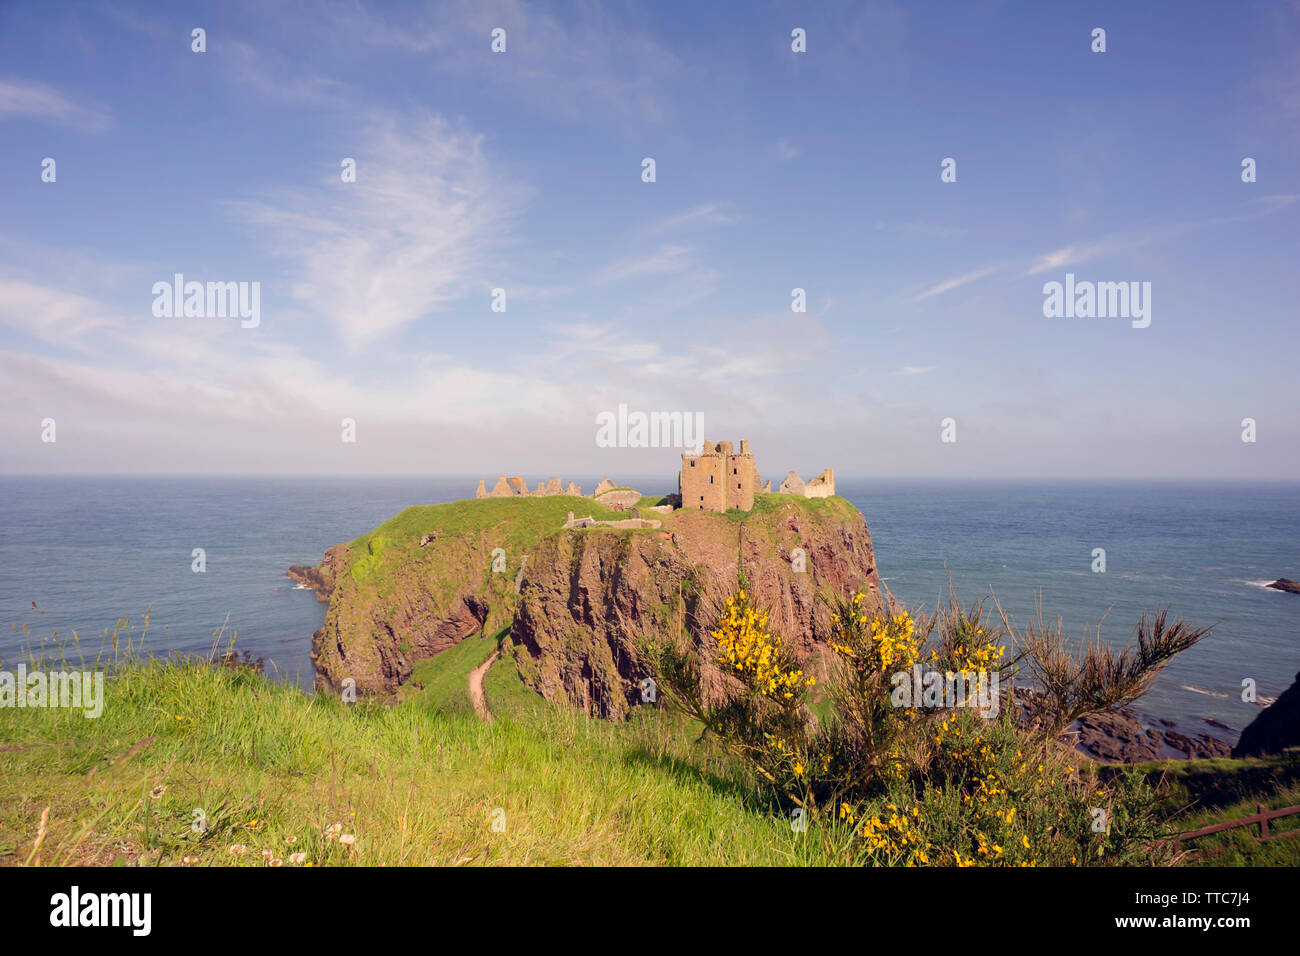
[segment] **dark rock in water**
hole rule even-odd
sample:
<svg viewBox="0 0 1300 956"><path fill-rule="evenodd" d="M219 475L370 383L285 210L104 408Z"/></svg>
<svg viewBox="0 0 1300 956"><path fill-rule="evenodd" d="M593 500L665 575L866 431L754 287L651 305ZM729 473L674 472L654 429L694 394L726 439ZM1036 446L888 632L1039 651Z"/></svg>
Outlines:
<svg viewBox="0 0 1300 956"><path fill-rule="evenodd" d="M1090 715L1081 719L1077 726L1079 748L1096 759L1119 763L1135 763L1159 759L1164 736L1161 732L1144 728L1131 711L1122 710L1116 712Z"/></svg>
<svg viewBox="0 0 1300 956"><path fill-rule="evenodd" d="M265 665L265 658L253 658L250 650L243 651L242 655L234 650L230 650L213 658L211 662L214 666L224 667L235 670L245 669L258 673L263 673Z"/></svg>
<svg viewBox="0 0 1300 956"><path fill-rule="evenodd" d="M1171 729L1177 726L1176 722L1168 719L1162 718L1158 718L1158 722L1163 726Z"/></svg>
<svg viewBox="0 0 1300 956"><path fill-rule="evenodd" d="M1284 578L1281 578L1267 585L1268 588L1286 592L1300 594L1300 582Z"/></svg>
<svg viewBox="0 0 1300 956"><path fill-rule="evenodd" d="M1208 734L1186 735L1170 729L1160 730L1145 727L1132 710L1124 709L1117 712L1091 715L1080 720L1074 727L1077 738L1076 748L1094 759L1106 762L1128 764L1165 759L1164 748L1186 755L1186 759L1202 759L1230 756L1230 745ZM1173 721L1158 719L1168 729L1175 725Z"/></svg>
<svg viewBox="0 0 1300 956"><path fill-rule="evenodd" d="M315 592L316 599L323 603L329 601L332 595L336 566L344 550L343 546L336 546L328 551L318 568L307 566L295 565L286 570L286 576Z"/></svg>
<svg viewBox="0 0 1300 956"><path fill-rule="evenodd" d="M1215 719L1209 718L1202 718L1203 722L1215 728L1230 732L1235 732L1234 728L1231 727Z"/></svg>
<svg viewBox="0 0 1300 956"><path fill-rule="evenodd" d="M1300 746L1300 674L1296 674L1296 681L1270 706L1260 713L1245 729L1232 753L1236 757L1276 754L1288 747Z"/></svg>

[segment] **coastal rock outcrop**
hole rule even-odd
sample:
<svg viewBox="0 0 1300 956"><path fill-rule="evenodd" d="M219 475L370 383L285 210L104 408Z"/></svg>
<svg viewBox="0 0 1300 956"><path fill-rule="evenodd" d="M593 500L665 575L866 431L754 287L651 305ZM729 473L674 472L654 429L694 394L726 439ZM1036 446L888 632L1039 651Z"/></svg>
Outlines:
<svg viewBox="0 0 1300 956"><path fill-rule="evenodd" d="M549 700L566 699L591 715L622 718L639 697L639 682L652 673L641 655L641 637L682 633L698 644L712 641L706 634L741 573L752 598L771 613L769 624L799 660L813 668L830 625L831 607L821 598L832 593L846 598L860 587L868 592L867 614L882 608L874 556L865 519L847 504L826 517L795 505L739 522L708 512L680 512L671 535L619 535L592 531L553 536L540 544L524 574L521 600L510 636L521 651L516 657L523 680ZM806 572L795 571L787 558L796 546L806 552ZM708 683L719 675L705 672Z"/></svg>
<svg viewBox="0 0 1300 956"><path fill-rule="evenodd" d="M1087 716L1079 721L1074 729L1077 734L1077 748L1092 758L1106 762L1130 764L1170 758L1172 752L1191 760L1229 756L1231 749L1228 744L1208 734L1202 733L1191 736L1170 729L1172 722L1164 729L1147 728L1131 710L1123 709L1118 711Z"/></svg>
<svg viewBox="0 0 1300 956"><path fill-rule="evenodd" d="M1300 673L1298 673L1294 683L1278 697L1276 701L1258 715L1243 731L1237 744L1232 753L1235 757L1258 756L1276 754L1289 747L1300 746Z"/></svg>
<svg viewBox="0 0 1300 956"><path fill-rule="evenodd" d="M314 591L317 600L321 602L329 602L332 595L337 566L344 553L344 546L336 546L327 551L319 566L315 567L299 565L292 566L285 572L287 576L301 585Z"/></svg>
<svg viewBox="0 0 1300 956"><path fill-rule="evenodd" d="M1286 578L1280 578L1275 581L1267 585L1268 588L1290 593L1300 594L1300 583Z"/></svg>
<svg viewBox="0 0 1300 956"><path fill-rule="evenodd" d="M678 511L635 524L593 502L600 520L616 520L616 525L565 529L565 496L470 500L407 510L369 535L331 549L318 569L295 568L292 574L330 602L324 626L314 635L312 657L319 689L334 689L351 677L359 694L391 694L411 677L414 663L440 652L473 634L505 627L523 683L551 701L567 701L592 715L618 719L640 698L640 681L650 673L642 654L645 638L678 636L703 646L725 598L741 581L759 605L771 610L770 626L799 660L816 672L833 612L824 599L866 590L865 614L883 606L871 540L864 517L844 499L797 499L739 518L718 513Z"/></svg>

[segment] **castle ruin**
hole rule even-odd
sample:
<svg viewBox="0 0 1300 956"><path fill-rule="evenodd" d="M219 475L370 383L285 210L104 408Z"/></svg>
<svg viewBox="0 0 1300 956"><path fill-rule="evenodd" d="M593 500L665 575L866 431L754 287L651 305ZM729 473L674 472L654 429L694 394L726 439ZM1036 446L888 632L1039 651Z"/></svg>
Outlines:
<svg viewBox="0 0 1300 956"><path fill-rule="evenodd" d="M570 481L567 486L562 486L560 479L552 476L547 482L538 481L536 490L530 490L523 478L518 476L508 477L503 475L499 477L491 492L486 489L485 480L480 479L475 498L524 496L529 497L558 496L582 496L581 488L577 483Z"/></svg>
<svg viewBox="0 0 1300 956"><path fill-rule="evenodd" d="M705 440L699 452L683 454L679 482L679 494L683 508L716 511L725 511L733 508L746 511L752 509L755 490L760 481L747 440L741 440L739 453L734 452L731 442L712 443Z"/></svg>
<svg viewBox="0 0 1300 956"><path fill-rule="evenodd" d="M764 482L758 473L747 440L741 440L739 452L734 452L732 442L704 442L699 452L683 454L679 479L680 506L687 509L720 511L735 510L752 511L755 492L772 493L771 482ZM811 498L824 498L836 495L833 469L827 469L806 483L792 470L780 485L778 493Z"/></svg>
<svg viewBox="0 0 1300 956"><path fill-rule="evenodd" d="M740 440L738 452L731 442L710 442L705 440L698 451L682 454L677 495L668 495L666 504L647 509L660 513L669 513L673 507L717 512L753 510L755 493L772 493L772 483L758 474L748 440ZM589 497L613 511L629 511L637 507L643 497L639 491L620 487L606 477L595 488L590 496L584 496L579 485L571 480L566 486L555 476L544 482L539 480L536 489L530 489L522 477L501 475L490 491L482 478L479 482L475 498L572 496ZM806 482L794 471L789 471L776 493L808 498L826 498L836 495L833 469L827 469ZM595 521L591 518L574 518L571 513L566 527L588 527L615 523ZM631 527L628 522L636 519L627 519L618 526Z"/></svg>

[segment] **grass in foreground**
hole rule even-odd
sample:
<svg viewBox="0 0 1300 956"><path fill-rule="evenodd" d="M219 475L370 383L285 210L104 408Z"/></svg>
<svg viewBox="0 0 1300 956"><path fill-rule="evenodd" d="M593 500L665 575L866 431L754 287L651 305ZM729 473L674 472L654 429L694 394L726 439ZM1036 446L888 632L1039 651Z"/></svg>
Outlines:
<svg viewBox="0 0 1300 956"><path fill-rule="evenodd" d="M269 682L256 673L206 665L146 661L126 664L107 684L105 714L94 721L75 711L6 709L0 713L0 744L7 770L0 782L0 862L15 864L263 865L270 860L292 865L648 864L779 864L828 862L817 842L792 832L788 820L765 811L743 771L692 746L693 731L662 712L646 710L624 725L609 724L546 705L522 687L508 666L489 670L486 690L497 720L483 724L456 700L442 708L435 694L392 707L363 703L348 705ZM493 831L494 812L505 828Z"/></svg>
<svg viewBox="0 0 1300 956"><path fill-rule="evenodd" d="M784 809L771 805L745 765L697 742L699 725L662 710L640 709L624 724L594 720L544 701L523 685L509 655L488 669L484 686L493 722L478 721L469 705L466 675L495 649L497 635L471 638L418 668L419 691L395 706L344 703L269 681L251 670L196 663L127 660L107 683L104 716L93 720L69 710L0 709L0 864L193 865L465 865L500 864L689 865L823 865L863 862L850 821L819 819L796 834ZM1258 801L1273 807L1300 802L1296 756L1264 761L1206 761L1149 768L1151 782L1163 774L1161 811L1173 833L1252 813ZM1215 865L1296 865L1300 837L1261 845L1250 830L1205 837L1194 845L1221 852L1202 861ZM935 788L921 802L926 819L960 821L954 793ZM1289 819L1271 825L1279 832L1297 824Z"/></svg>
<svg viewBox="0 0 1300 956"><path fill-rule="evenodd" d="M1300 805L1300 751L1292 750L1272 757L1158 762L1141 767L1161 795L1160 809L1170 832L1186 832L1255 815L1260 804L1271 810ZM1196 838L1185 846L1187 850L1202 851L1184 860L1189 865L1230 866L1300 866L1300 835L1262 841L1258 824ZM1300 814L1269 821L1270 834L1294 833L1300 829Z"/></svg>

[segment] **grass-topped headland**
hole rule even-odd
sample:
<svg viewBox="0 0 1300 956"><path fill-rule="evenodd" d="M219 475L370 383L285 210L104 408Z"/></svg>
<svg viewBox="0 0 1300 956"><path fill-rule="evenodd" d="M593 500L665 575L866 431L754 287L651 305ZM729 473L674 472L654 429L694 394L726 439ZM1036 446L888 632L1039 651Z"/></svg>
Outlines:
<svg viewBox="0 0 1300 956"><path fill-rule="evenodd" d="M1181 863L1170 841L1178 832L1296 799L1293 758L1169 764L1117 770L1075 751L1069 726L1139 700L1165 665L1206 633L1161 611L1139 622L1129 648L1072 647L1058 629L951 602L930 615L901 608L883 595L864 518L844 499L759 494L750 512L673 511L658 528L564 528L572 497L481 499L405 510L367 535L331 549L317 569L294 569L331 602L314 647L325 679L310 693L274 681L221 646L207 659L155 660L130 639L95 664L106 676L100 716L60 707L0 708L0 862L184 865L775 864L1078 866ZM1234 861L1293 863L1300 840L1253 847L1248 833L1235 831L1197 843ZM978 678L975 702L921 693L920 672ZM583 501L592 517L622 514Z"/></svg>
<svg viewBox="0 0 1300 956"><path fill-rule="evenodd" d="M548 697L561 692L576 702L588 698L599 712L622 714L640 676L632 639L650 610L671 607L688 626L696 626L695 596L717 601L739 566L791 612L790 628L810 636L822 595L874 580L874 562L863 516L845 499L758 494L752 512L651 511L668 496L646 496L626 511L611 510L596 500L569 496L487 497L407 509L365 535L330 549L318 568L303 576L331 601L325 624L313 640L313 659L323 687L340 687L350 679L361 694L393 695L412 678L417 663L437 656L467 637L509 626L515 643L525 646L532 659L521 667L529 684ZM640 518L644 527L565 528L569 515L601 522ZM584 687L565 680L552 664L591 671ZM806 555L820 553L806 574Z"/></svg>

